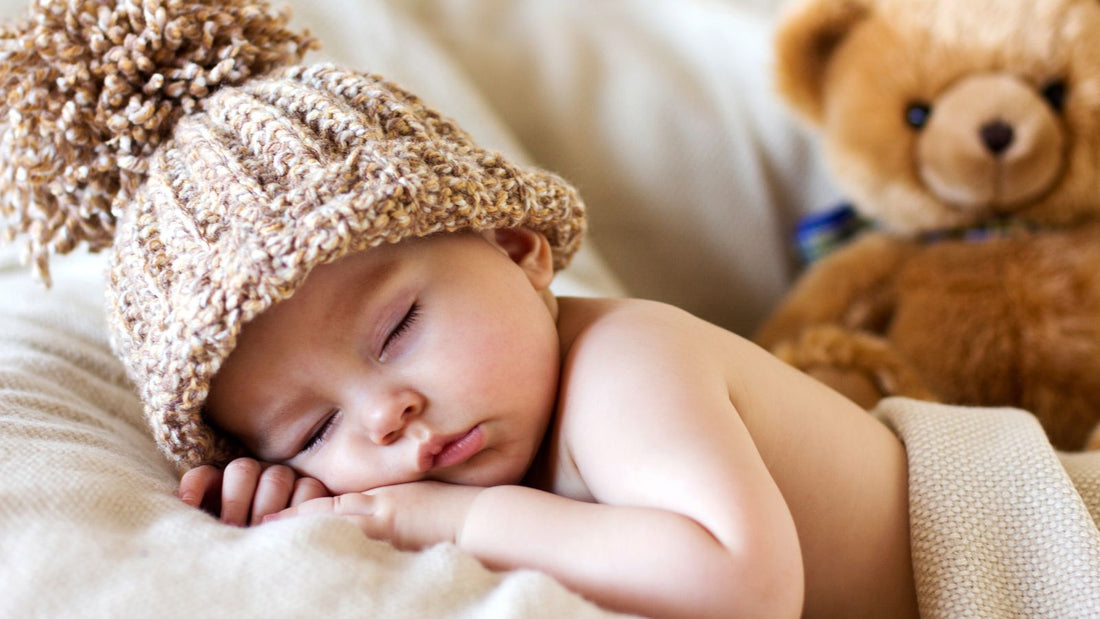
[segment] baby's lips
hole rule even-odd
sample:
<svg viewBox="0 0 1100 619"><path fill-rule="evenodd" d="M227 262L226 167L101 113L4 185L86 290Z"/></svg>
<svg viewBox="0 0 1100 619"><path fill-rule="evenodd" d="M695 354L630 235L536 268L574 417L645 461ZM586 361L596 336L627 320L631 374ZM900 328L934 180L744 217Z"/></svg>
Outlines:
<svg viewBox="0 0 1100 619"><path fill-rule="evenodd" d="M417 454L417 472L424 473L432 469L434 465L435 457L452 441L462 436L462 434L445 437L434 435L429 436L427 440L419 444Z"/></svg>

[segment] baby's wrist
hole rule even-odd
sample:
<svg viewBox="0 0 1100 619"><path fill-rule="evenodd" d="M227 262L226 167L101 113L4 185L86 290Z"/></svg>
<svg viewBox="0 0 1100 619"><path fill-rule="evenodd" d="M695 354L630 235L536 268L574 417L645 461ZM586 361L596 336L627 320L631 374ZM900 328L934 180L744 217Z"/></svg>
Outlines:
<svg viewBox="0 0 1100 619"><path fill-rule="evenodd" d="M493 495L498 494L497 489L502 487L478 487L468 486L469 492L468 500L464 509L459 510L462 515L461 522L457 523L454 534L454 542L457 547L468 552L472 551L471 541L479 538L478 530L487 523L491 524L491 520L487 519L485 515L492 515L492 510L486 511L486 504L493 502Z"/></svg>

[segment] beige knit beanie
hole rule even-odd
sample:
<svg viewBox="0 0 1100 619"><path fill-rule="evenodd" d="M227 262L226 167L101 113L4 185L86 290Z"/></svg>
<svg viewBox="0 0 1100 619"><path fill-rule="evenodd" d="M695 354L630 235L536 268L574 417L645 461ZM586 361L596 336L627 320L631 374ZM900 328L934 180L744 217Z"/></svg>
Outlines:
<svg viewBox="0 0 1100 619"><path fill-rule="evenodd" d="M243 324L294 292L313 267L370 247L440 232L525 226L545 233L553 248L556 269L565 266L578 246L584 228L583 207L574 190L560 178L539 170L518 168L495 153L480 149L465 132L404 90L377 77L329 66L289 66L315 45L308 35L287 30L288 15L258 0L37 0L24 20L0 29L0 206L6 239L25 237L25 256L48 283L48 254L69 252L83 241L92 251L113 246L107 295L112 344L138 387L156 440L178 468L225 462L242 451L204 422L201 414L211 379L234 347Z"/></svg>

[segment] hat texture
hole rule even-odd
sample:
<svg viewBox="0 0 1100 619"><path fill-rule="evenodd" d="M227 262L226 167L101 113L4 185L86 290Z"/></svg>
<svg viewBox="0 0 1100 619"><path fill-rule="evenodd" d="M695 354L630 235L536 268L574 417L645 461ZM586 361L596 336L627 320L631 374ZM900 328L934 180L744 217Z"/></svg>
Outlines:
<svg viewBox="0 0 1100 619"><path fill-rule="evenodd" d="M112 344L138 386L155 439L178 468L225 461L244 452L204 421L202 411L211 380L234 347L243 324L293 293L313 267L377 245L438 233L524 226L545 233L553 249L556 269L564 267L578 247L584 228L583 206L572 187L554 174L514 165L498 154L479 148L466 132L407 92L380 77L327 65L289 66L314 44L307 34L294 34L285 27L288 17L260 2L189 2L166 0L39 0L27 19L0 32L0 80L9 96L0 109L0 196L8 238L26 236L26 254L48 282L48 253L67 253L83 240L93 249L113 247L107 294Z"/></svg>

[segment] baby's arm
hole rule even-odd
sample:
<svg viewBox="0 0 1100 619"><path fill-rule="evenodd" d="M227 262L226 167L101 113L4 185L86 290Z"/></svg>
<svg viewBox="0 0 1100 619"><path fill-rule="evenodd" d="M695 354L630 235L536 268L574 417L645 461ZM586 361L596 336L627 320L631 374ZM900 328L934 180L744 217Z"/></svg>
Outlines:
<svg viewBox="0 0 1100 619"><path fill-rule="evenodd" d="M726 362L716 351L723 345L714 327L697 322L677 310L653 304L630 304L581 333L566 362L561 400L562 436L580 476L596 503L580 502L526 488L504 486L485 490L473 502L459 545L497 568L532 567L546 571L592 600L614 609L659 616L794 616L800 613L804 587L800 547L791 514L730 398Z"/></svg>
<svg viewBox="0 0 1100 619"><path fill-rule="evenodd" d="M224 470L210 465L204 465L188 470L182 477L177 495L184 503L204 510L220 518L225 523L238 526L258 524L267 515L312 499L330 495L320 480L299 476L287 466L266 464L250 458L238 458L229 463Z"/></svg>

